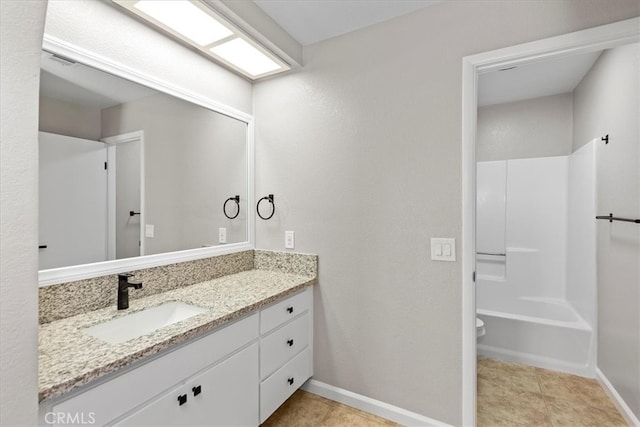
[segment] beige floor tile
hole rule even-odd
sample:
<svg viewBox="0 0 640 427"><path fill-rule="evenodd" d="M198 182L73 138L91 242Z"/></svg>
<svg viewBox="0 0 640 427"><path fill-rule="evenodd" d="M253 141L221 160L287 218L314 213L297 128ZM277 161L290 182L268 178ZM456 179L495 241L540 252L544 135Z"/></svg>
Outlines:
<svg viewBox="0 0 640 427"><path fill-rule="evenodd" d="M478 412L476 422L477 427L527 427L527 424L520 424L513 421L497 417L492 413Z"/></svg>
<svg viewBox="0 0 640 427"><path fill-rule="evenodd" d="M581 403L568 401L556 398L544 397L549 409L554 427L627 427L626 423L617 410L606 410L594 407Z"/></svg>
<svg viewBox="0 0 640 427"><path fill-rule="evenodd" d="M596 380L563 373L536 368L536 374L538 378L543 395L557 398L569 401L581 403L601 409L617 411L610 399Z"/></svg>
<svg viewBox="0 0 640 427"><path fill-rule="evenodd" d="M265 427L285 426L300 427L310 427L319 425L322 420L328 415L332 408L331 401L309 393L300 390L295 393L261 425Z"/></svg>
<svg viewBox="0 0 640 427"><path fill-rule="evenodd" d="M479 380L489 380L494 384L501 387L506 387L530 391L539 393L540 389L536 375L535 368L530 366L503 362L486 358L479 358L477 365L477 374Z"/></svg>
<svg viewBox="0 0 640 427"><path fill-rule="evenodd" d="M389 420L380 417L370 413L358 410L358 409L341 404L342 403L333 402L336 407L343 407L355 412L359 415L368 419L375 423L375 426L379 424L391 427L398 427L399 425Z"/></svg>
<svg viewBox="0 0 640 427"><path fill-rule="evenodd" d="M365 427L369 426L378 427L384 427L389 426L388 421L362 412L344 405L336 404L331 409L329 413L319 425L323 427L353 426L355 427L360 426Z"/></svg>
<svg viewBox="0 0 640 427"><path fill-rule="evenodd" d="M506 387L486 387L478 396L477 400L478 412L484 415L489 415L494 417L529 426L551 426L546 407L541 394L523 390L514 389Z"/></svg>

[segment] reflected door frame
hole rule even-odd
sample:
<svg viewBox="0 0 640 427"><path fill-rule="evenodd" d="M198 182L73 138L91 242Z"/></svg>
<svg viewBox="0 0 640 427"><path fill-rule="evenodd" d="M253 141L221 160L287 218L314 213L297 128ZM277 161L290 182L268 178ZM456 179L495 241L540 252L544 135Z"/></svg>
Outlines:
<svg viewBox="0 0 640 427"><path fill-rule="evenodd" d="M116 224L116 175L117 167L116 156L117 146L121 144L138 142L140 145L140 164L139 168L140 178L140 226L139 234L140 256L145 255L145 234L144 230L145 218L145 178L144 155L145 151L144 144L144 132L142 130L100 139L107 145L107 160L108 164L107 173L107 190L108 222L107 255L109 260L116 260L116 233L117 229Z"/></svg>

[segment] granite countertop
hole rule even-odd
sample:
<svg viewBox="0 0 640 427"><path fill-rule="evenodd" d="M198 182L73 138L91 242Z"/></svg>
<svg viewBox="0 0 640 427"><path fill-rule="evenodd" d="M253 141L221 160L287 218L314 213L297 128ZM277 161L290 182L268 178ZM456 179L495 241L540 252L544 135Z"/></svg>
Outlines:
<svg viewBox="0 0 640 427"><path fill-rule="evenodd" d="M138 299L131 299L129 309L118 311L114 300L113 306L41 325L39 331L39 401L56 397L140 360L205 333L256 310L285 296L295 293L305 287L316 283L316 277L273 271L253 269ZM110 344L84 333L82 329L150 307L156 306L169 301L179 301L205 308L209 311L124 343Z"/></svg>

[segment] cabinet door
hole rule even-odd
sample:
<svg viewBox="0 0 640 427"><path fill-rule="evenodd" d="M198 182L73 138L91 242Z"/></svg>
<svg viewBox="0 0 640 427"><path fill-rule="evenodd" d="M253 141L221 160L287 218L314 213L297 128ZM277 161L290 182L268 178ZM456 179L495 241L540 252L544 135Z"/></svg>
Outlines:
<svg viewBox="0 0 640 427"><path fill-rule="evenodd" d="M197 425L202 426L257 426L259 422L259 345L255 343L246 349L210 369L199 377L187 382L187 389L189 393L189 403L198 414Z"/></svg>
<svg viewBox="0 0 640 427"><path fill-rule="evenodd" d="M119 422L115 425L130 426L243 426L258 425L259 386L258 369L258 344L256 343L205 371L201 374L164 394L160 397Z"/></svg>

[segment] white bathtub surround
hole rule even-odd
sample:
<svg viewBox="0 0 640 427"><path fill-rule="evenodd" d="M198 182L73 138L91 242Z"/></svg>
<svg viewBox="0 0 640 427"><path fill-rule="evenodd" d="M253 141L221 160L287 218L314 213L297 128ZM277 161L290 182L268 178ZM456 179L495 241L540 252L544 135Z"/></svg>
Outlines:
<svg viewBox="0 0 640 427"><path fill-rule="evenodd" d="M594 329L595 315L595 166L594 143L589 143L570 156L564 156L485 162L478 163L478 194L490 194L484 199L496 201L493 205L478 201L478 227L489 227L483 232L478 232L477 252L499 252L499 237L504 234L506 256L477 254L477 310L479 318L485 322L486 335L478 345L478 354L594 378L596 350ZM503 223L494 219L501 218L500 209L504 209Z"/></svg>

